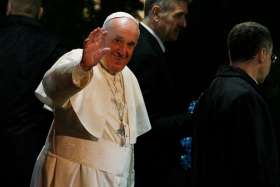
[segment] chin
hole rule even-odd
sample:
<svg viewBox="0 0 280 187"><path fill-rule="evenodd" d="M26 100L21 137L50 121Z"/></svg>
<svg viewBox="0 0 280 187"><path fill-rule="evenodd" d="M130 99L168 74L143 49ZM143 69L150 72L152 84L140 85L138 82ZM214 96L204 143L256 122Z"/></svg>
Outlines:
<svg viewBox="0 0 280 187"><path fill-rule="evenodd" d="M112 67L112 70L116 73L117 73L123 70L124 66L115 66L117 67Z"/></svg>
<svg viewBox="0 0 280 187"><path fill-rule="evenodd" d="M123 61L115 61L114 65L113 63L113 68L117 69L121 69L122 70L125 66L127 63Z"/></svg>

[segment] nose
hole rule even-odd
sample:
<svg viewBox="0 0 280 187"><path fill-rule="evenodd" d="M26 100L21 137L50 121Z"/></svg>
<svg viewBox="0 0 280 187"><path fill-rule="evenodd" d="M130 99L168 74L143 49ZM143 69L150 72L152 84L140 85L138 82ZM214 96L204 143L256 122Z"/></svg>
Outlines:
<svg viewBox="0 0 280 187"><path fill-rule="evenodd" d="M118 54L122 57L127 57L128 53L128 50L125 44L120 44L117 51L118 51Z"/></svg>

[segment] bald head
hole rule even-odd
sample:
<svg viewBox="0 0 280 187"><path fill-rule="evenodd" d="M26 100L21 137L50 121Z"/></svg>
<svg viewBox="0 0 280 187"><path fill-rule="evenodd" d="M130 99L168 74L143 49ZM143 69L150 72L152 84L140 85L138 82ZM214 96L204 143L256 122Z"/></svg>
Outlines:
<svg viewBox="0 0 280 187"><path fill-rule="evenodd" d="M42 4L42 0L9 0L8 3L7 15L22 15L36 18L36 17L40 16L42 9L41 10Z"/></svg>

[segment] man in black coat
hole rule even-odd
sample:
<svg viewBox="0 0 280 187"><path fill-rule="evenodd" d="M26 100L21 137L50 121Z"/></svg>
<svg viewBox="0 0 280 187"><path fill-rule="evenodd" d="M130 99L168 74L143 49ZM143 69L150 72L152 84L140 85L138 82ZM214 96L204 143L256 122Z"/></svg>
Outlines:
<svg viewBox="0 0 280 187"><path fill-rule="evenodd" d="M128 65L135 74L139 82L151 122L152 130L145 135L139 138L135 147L135 183L136 187L165 186L171 186L173 187L183 185L186 179L183 172L179 166L180 152L179 141L183 126L187 126L186 121L188 120L187 109L181 110L178 103L176 101L178 97L176 96L172 80L172 76L166 60L164 42L177 40L180 30L184 29L187 25L185 16L188 12L188 2L185 0L146 0L145 9L145 17L143 21L140 25L140 36L132 58Z"/></svg>
<svg viewBox="0 0 280 187"><path fill-rule="evenodd" d="M0 139L2 168L1 181L8 186L20 186L22 187L29 186L33 167L37 157L44 143L52 118L52 114L43 108L42 104L35 97L34 92L44 74L52 65L65 51L56 38L46 32L38 20L42 16L41 0L8 0L7 16L3 18L0 23L0 57L1 61L0 66L0 88L1 92L0 96L1 100Z"/></svg>
<svg viewBox="0 0 280 187"><path fill-rule="evenodd" d="M236 25L230 32L227 40L230 65L224 66L220 68L210 86L206 91L199 102L198 108L195 114L196 122L194 126L193 145L193 183L195 187L206 186L232 186L236 187L247 186L260 186L264 187L273 186L279 186L279 160L275 136L270 112L266 103L259 90L259 86L265 79L269 73L272 61L272 52L273 46L271 36L269 31L266 27L254 22L245 22Z"/></svg>

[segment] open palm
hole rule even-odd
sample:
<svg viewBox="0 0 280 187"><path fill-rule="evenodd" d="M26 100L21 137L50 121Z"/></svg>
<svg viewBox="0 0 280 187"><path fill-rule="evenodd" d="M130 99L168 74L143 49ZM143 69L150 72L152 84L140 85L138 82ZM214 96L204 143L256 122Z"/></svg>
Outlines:
<svg viewBox="0 0 280 187"><path fill-rule="evenodd" d="M90 69L98 63L103 56L104 55L110 51L110 48L106 47L104 47L105 38L107 34L107 31L103 29L98 27L92 31L84 42L84 46L83 57L81 64L81 65L85 70L89 70Z"/></svg>

